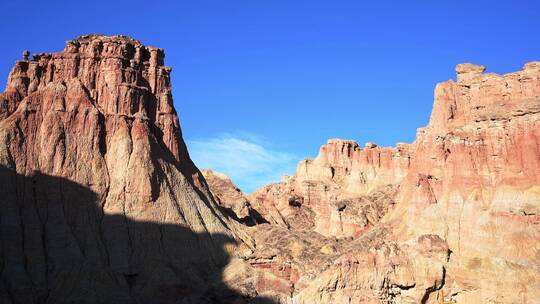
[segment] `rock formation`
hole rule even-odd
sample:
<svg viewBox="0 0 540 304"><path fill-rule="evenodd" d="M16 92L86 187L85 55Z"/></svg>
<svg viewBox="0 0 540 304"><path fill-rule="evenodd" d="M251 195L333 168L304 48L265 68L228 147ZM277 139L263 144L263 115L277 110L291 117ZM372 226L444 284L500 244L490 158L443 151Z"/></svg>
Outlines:
<svg viewBox="0 0 540 304"><path fill-rule="evenodd" d="M328 236L355 237L349 245L368 237L384 227L388 232L375 238L380 244L353 246L356 250L349 253L343 252L333 266L319 274L294 296L294 303L533 303L540 300L540 202L540 62L530 62L521 71L504 75L486 74L483 66L464 64L457 65L457 81L451 80L437 85L433 110L429 125L420 129L414 144L399 144L396 148L379 148L370 142L362 150L354 141L332 140L323 146L317 159L301 161L294 176L257 190L251 197L253 204L274 224L296 229L302 226ZM382 192L383 201L379 202L368 197ZM350 207L363 210L344 216ZM365 199L377 207L365 209Z"/></svg>
<svg viewBox="0 0 540 304"><path fill-rule="evenodd" d="M267 219L276 224L287 226L313 227L315 231L324 235L342 237L357 236L370 227L377 223L393 204L393 200L399 184L408 172L412 156L412 152L408 144L400 144L395 148L381 148L371 142L361 149L356 142L348 140L330 139L327 144L321 147L319 154L316 159L307 159L299 163L295 175L285 179L280 183L269 185L254 192L250 198L252 203Z"/></svg>
<svg viewBox="0 0 540 304"><path fill-rule="evenodd" d="M237 187L233 183L230 178L224 174L207 169L202 169L201 171L215 200L222 210L236 220L246 225L250 226L267 222L258 211L252 208L251 204L245 194Z"/></svg>
<svg viewBox="0 0 540 304"><path fill-rule="evenodd" d="M352 140L331 139L321 148L318 157L300 162L294 175L245 196L226 176L207 170L199 171L188 156L172 101L169 67L164 66L164 52L124 36L85 35L68 42L63 52L32 55L25 51L11 71L5 91L0 96L0 268L1 273L0 296L2 303L287 303L536 303L540 301L540 136L540 62L527 63L522 71L504 75L486 74L484 67L465 63L457 66L457 79L438 84L429 126L419 129L415 142L386 149L370 142L362 148Z"/></svg>
<svg viewBox="0 0 540 304"><path fill-rule="evenodd" d="M522 71L504 75L484 74L484 67L470 64L457 65L456 70L458 74L457 81L449 81L436 85L434 106L429 125L419 130L415 145L415 157L408 174L401 185L397 209L390 219L400 222L398 232L403 238L428 232L436 234L447 241L452 252L444 290L446 294L453 294L458 303L534 303L540 301L540 183L540 62L532 62L525 65Z"/></svg>
<svg viewBox="0 0 540 304"><path fill-rule="evenodd" d="M395 148L382 148L373 143L366 144L365 148L360 148L356 142L348 140L332 139L321 148L317 158L304 160L299 163L294 176L284 178L281 182L263 187L248 196L253 207L257 210L275 227L270 230L263 225L254 227L251 233L258 248L251 257L256 261L260 259L265 261L268 272L281 274L274 269L289 269L295 275L261 283L259 292L264 294L264 289L272 288L274 293L282 294L279 301L285 303L285 291L290 292L291 303L428 303L429 298L436 299L438 290L444 285L445 269L450 253L445 241L438 236L427 233L403 241L392 234L393 227L380 221L394 209L400 185L407 175L413 158L413 147L407 144L400 144ZM272 257L265 260L259 257ZM257 263L250 262L256 267Z"/></svg>
<svg viewBox="0 0 540 304"><path fill-rule="evenodd" d="M164 65L164 53L162 49L144 46L138 41L122 36L86 35L69 42L61 53L37 54L16 63L10 74L5 92L0 95L0 214L2 282L0 294L4 303L178 303L228 303L241 296L225 285L222 279L222 269L232 258L232 253L248 249L232 222L219 211L201 175L190 159L181 135L178 119L171 99L170 68Z"/></svg>
<svg viewBox="0 0 540 304"><path fill-rule="evenodd" d="M242 280L250 282L257 294L267 296L280 303L418 303L434 294L443 285L445 268L450 252L445 241L436 235L424 234L413 240L402 241L392 235L391 227L381 223L382 218L393 208L399 184L405 176L408 169L411 156L408 145L402 144L397 148L380 148L372 144L361 150L354 141L330 140L315 160L301 161L294 177L287 177L281 182L264 187L246 197L227 177L209 170L203 170L210 188L226 208L234 210L247 205L250 209L259 212L268 223L248 227L245 231L253 239L256 249L243 258L251 267L242 266L242 275L232 266L227 268L225 273L231 272ZM353 186L355 176L363 176L356 190Z"/></svg>

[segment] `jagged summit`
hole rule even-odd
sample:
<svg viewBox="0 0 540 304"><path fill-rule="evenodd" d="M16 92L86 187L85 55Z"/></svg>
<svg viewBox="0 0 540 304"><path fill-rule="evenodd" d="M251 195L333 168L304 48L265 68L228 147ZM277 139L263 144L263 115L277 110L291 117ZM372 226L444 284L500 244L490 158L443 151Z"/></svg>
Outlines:
<svg viewBox="0 0 540 304"><path fill-rule="evenodd" d="M117 118L116 127L126 116L131 124L135 120L150 120L155 127L154 135L162 140L167 147L177 159L187 161L187 150L182 139L177 116L173 104L170 80L171 67L164 66L164 53L162 49L144 46L140 42L126 36L85 35L67 42L63 52L35 54L32 60L17 61L10 74L5 92L0 100L0 118L6 117L15 111L24 98L40 91L63 95L73 91L78 91L78 95L88 99L95 109L104 115ZM28 98L27 104L38 102L38 98Z"/></svg>
<svg viewBox="0 0 540 304"><path fill-rule="evenodd" d="M37 61L42 56L52 55L62 53L78 53L81 55L103 55L99 52L92 52L95 51L94 47L100 47L104 45L111 45L115 44L124 46L124 53L120 54L116 54L127 59L134 59L135 55L133 51L137 49L157 50L163 53L163 49L151 46L145 46L140 41L125 35L115 35L109 36L101 34L88 34L79 36L75 39L66 41L66 45L63 51L50 53L37 53L32 56L34 56L33 61ZM91 52L86 51L90 47Z"/></svg>
<svg viewBox="0 0 540 304"><path fill-rule="evenodd" d="M100 40L101 41L110 41L122 43L132 43L136 45L142 45L142 43L138 40L126 35L115 35L109 36L102 34L84 34L86 35L81 35L76 38L76 39L68 41L71 42L76 42L74 41L81 43L92 41Z"/></svg>

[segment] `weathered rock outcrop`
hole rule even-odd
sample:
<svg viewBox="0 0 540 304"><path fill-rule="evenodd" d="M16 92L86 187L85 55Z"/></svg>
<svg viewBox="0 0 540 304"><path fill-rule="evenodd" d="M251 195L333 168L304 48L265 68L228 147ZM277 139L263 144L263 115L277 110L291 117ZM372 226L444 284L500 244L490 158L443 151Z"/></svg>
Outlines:
<svg viewBox="0 0 540 304"><path fill-rule="evenodd" d="M423 235L414 240L398 241L392 234L391 227L379 223L393 209L400 184L407 175L413 156L411 144L399 144L397 148L381 148L371 142L361 149L355 141L332 139L320 149L318 157L300 162L294 176L285 178L282 182L266 186L249 195L251 203L275 228L269 229L263 226L254 227L256 233L251 232L258 247L251 260L264 260L270 273L276 273L275 269L287 269L293 276L279 277L259 285L262 294L267 288L282 295L290 293L293 303L418 303L436 299L438 290L444 283L446 266L450 252L445 242L436 235Z"/></svg>
<svg viewBox="0 0 540 304"><path fill-rule="evenodd" d="M6 90L0 97L0 249L2 282L0 292L3 303L179 303L202 303L229 302L242 297L222 282L222 270L231 258L231 253L247 250L234 223L221 214L199 172L190 159L182 139L178 119L171 99L170 68L164 65L164 50L144 46L136 40L122 36L87 35L68 42L63 52L36 55L17 62L10 73Z"/></svg>
<svg viewBox="0 0 540 304"><path fill-rule="evenodd" d="M407 173L412 157L409 144L401 144L394 148L381 148L372 143L368 143L365 148L360 148L356 142L348 140L332 139L321 148L317 158L304 160L299 163L294 176L285 178L282 182L263 187L249 196L252 203L270 222L284 226L300 226L305 228L312 227L315 231L324 235L342 237L357 236L370 227L377 223L392 206L397 187Z"/></svg>
<svg viewBox="0 0 540 304"><path fill-rule="evenodd" d="M334 192L337 196L332 200L319 200L316 205L306 204L299 195L284 202L296 211L283 218L284 224L274 222L250 227L245 230L253 239L257 248L243 258L251 267L230 264L225 271L225 276L237 281L249 282L256 294L268 296L280 303L377 303L387 301L395 303L417 303L436 296L434 292L442 286L449 253L446 243L437 236L424 235L415 240L404 242L397 242L388 227L377 224L392 207L396 189L393 185L373 187L377 189L362 195L354 194L348 195L338 186L346 177L348 169L342 169L342 178L314 181L335 186ZM269 201L256 201L257 205L245 202L245 197L226 176L207 170L203 170L211 189L220 200L229 202L220 204L233 211L236 206L249 206L251 211L258 211L271 216L263 204ZM318 219L316 209L329 207L339 210L340 223L352 223L364 228L352 237L325 235L318 233L315 226L309 224ZM269 186L269 189L279 191L285 187L292 187L288 178L284 182ZM275 198L282 199L279 192L274 192ZM337 197L349 197L338 201ZM342 142L333 139L332 143Z"/></svg>
<svg viewBox="0 0 540 304"><path fill-rule="evenodd" d="M482 65L462 64L457 66L457 81L449 81L436 85L434 106L429 125L419 130L414 144L382 149L371 143L361 150L353 141L331 140L324 146L316 159L301 161L294 176L260 189L251 195L252 204L262 212L270 222L293 230L309 229L327 236L353 236L351 251L339 249L337 263L317 275L303 287L298 286L293 299L295 303L436 303L537 303L540 299L540 191L540 62L531 62L521 71L504 75L485 74ZM378 242L353 245L375 233ZM438 240L429 243L428 250L422 250L421 239ZM346 211L355 208L363 211L347 215ZM376 194L383 198L379 203L371 198ZM365 201L376 208L365 209ZM376 234L383 227L386 235ZM431 253L427 255L418 254L418 250ZM394 252L381 255L377 252Z"/></svg>
<svg viewBox="0 0 540 304"><path fill-rule="evenodd" d="M224 174L207 169L202 169L201 171L208 185L218 204L224 208L230 209L238 218L245 218L249 216L249 201L242 191Z"/></svg>
<svg viewBox="0 0 540 304"><path fill-rule="evenodd" d="M246 195L224 174L207 169L202 169L201 171L217 203L224 212L228 214L234 219L249 226L267 222L257 210L253 209Z"/></svg>
<svg viewBox="0 0 540 304"><path fill-rule="evenodd" d="M444 294L454 294L458 303L534 303L540 301L540 183L540 62L531 62L521 71L504 75L484 74L484 67L470 64L457 65L457 82L451 80L436 86L434 107L428 127L419 130L416 142L415 156L407 176L401 185L397 208L390 218L400 223L399 234L404 238L426 233L437 234L447 241L452 252Z"/></svg>
<svg viewBox="0 0 540 304"><path fill-rule="evenodd" d="M294 177L287 177L281 182L267 186L248 196L250 208L262 214L269 223L250 227L246 231L253 239L257 248L244 258L252 266L244 269L242 279L251 282L257 294L268 296L280 303L377 303L387 301L395 303L417 303L429 298L442 286L449 252L445 242L436 236L421 236L418 241L399 242L392 236L388 227L378 225L381 220L393 207L399 184L406 175L411 157L408 145L403 144L396 148L380 148L371 143L361 150L354 141L332 140L322 148L316 160L301 161ZM221 200L230 202L221 204L234 209L245 198L228 178L205 171L211 189ZM235 273L234 269L228 268L226 273Z"/></svg>
<svg viewBox="0 0 540 304"><path fill-rule="evenodd" d="M293 303L303 304L312 303L436 303L440 294L435 292L443 286L445 278L445 266L448 260L450 252L445 242L436 235L423 235L416 240L401 244L387 241L386 231L376 231L369 232L369 238L363 237L362 242L353 242L354 249L340 256L329 269L320 274L305 288L295 295Z"/></svg>

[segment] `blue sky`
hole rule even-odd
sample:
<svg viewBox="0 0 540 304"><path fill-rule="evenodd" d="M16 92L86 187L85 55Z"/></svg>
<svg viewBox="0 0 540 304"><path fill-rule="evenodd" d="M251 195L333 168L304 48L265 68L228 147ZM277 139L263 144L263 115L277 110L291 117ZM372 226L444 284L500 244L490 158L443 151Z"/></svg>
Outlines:
<svg viewBox="0 0 540 304"><path fill-rule="evenodd" d="M354 139L361 143L372 141L385 145L414 141L416 128L426 125L431 111L433 90L436 83L455 77L454 67L457 63L468 62L484 64L490 72L504 73L519 70L526 61L540 60L540 1L369 1L208 1L193 1L1 1L0 6L2 49L0 68L3 79L24 48L34 52L48 52L62 50L65 41L87 33L120 34L130 35L146 44L165 48L167 65L173 66L173 95L191 156L200 167L210 167L230 175L240 188L248 192L263 184L278 180L282 174L292 174L298 160L316 155L321 144L334 137Z"/></svg>

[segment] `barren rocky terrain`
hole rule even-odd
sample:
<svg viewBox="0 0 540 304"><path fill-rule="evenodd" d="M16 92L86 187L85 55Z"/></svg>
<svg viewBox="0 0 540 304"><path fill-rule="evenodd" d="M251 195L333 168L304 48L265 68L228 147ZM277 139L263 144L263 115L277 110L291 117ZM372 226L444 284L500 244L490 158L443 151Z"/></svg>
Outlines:
<svg viewBox="0 0 540 304"><path fill-rule="evenodd" d="M539 303L540 295L540 62L527 63L521 71L502 75L487 73L481 65L461 64L456 66L457 78L436 85L430 124L418 130L415 142L385 148L369 142L362 147L352 140L331 139L321 147L317 158L300 161L294 175L245 195L226 175L208 170L199 171L189 157L172 99L170 78L171 68L164 65L164 51L124 36L85 35L68 42L62 52L27 55L15 63L0 101L0 298L2 303L436 303Z"/></svg>

